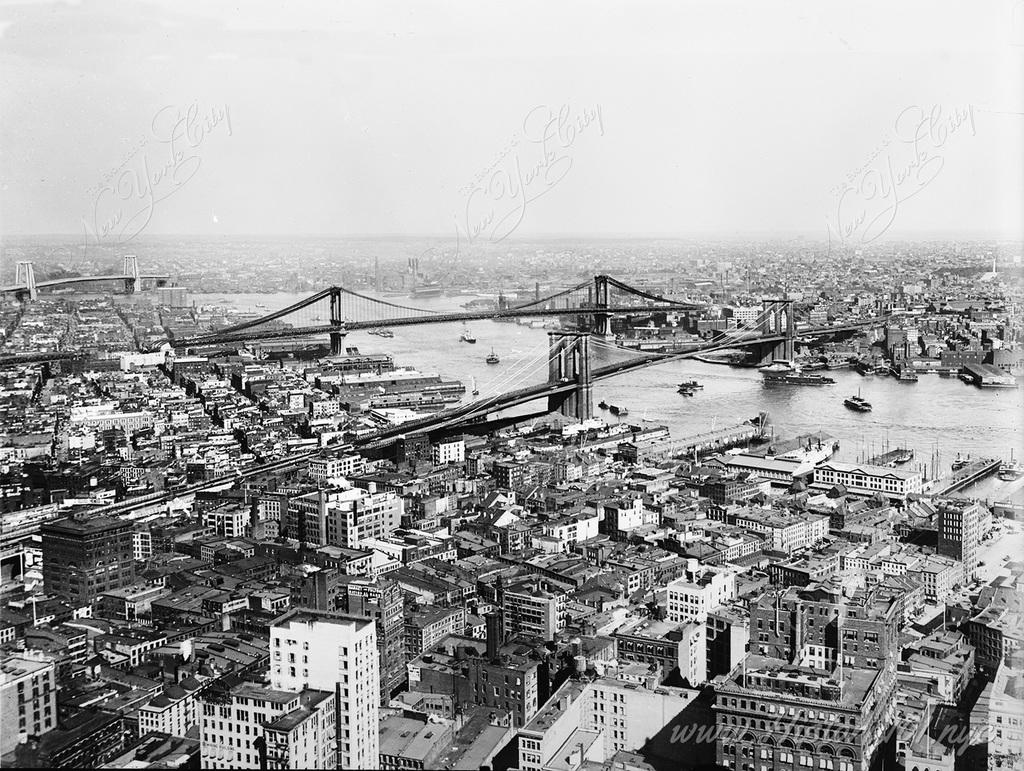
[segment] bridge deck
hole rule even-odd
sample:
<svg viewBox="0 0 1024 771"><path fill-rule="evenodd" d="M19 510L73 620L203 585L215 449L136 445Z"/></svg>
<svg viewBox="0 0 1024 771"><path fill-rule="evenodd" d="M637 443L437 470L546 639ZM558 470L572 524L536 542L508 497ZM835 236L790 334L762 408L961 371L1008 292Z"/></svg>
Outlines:
<svg viewBox="0 0 1024 771"><path fill-rule="evenodd" d="M65 277L67 278L38 281L34 284L37 289L71 284L120 280L134 280L135 276L117 275L103 275L99 276ZM29 291L25 285L14 285L12 286L0 287L0 292L7 293ZM145 274L139 276L139 280L170 280L170 275Z"/></svg>

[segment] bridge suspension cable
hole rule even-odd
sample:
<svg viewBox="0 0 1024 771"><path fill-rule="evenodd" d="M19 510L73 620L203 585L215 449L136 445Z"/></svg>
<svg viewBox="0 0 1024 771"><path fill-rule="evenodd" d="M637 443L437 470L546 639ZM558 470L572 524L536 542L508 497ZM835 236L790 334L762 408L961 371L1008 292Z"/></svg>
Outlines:
<svg viewBox="0 0 1024 771"><path fill-rule="evenodd" d="M368 302L375 305L379 305L413 312L426 315L438 314L440 311L418 308L394 303L381 299L368 296L343 287L336 287L340 292Z"/></svg>
<svg viewBox="0 0 1024 771"><path fill-rule="evenodd" d="M654 295L634 287L628 285L608 275L607 280L609 284L629 294L651 300L657 302L671 304L679 304L679 302L660 296Z"/></svg>
<svg viewBox="0 0 1024 771"><path fill-rule="evenodd" d="M592 282L586 281L573 287L563 290L551 295L514 306L510 306L509 310L525 310L537 306L542 306L550 302L592 286Z"/></svg>

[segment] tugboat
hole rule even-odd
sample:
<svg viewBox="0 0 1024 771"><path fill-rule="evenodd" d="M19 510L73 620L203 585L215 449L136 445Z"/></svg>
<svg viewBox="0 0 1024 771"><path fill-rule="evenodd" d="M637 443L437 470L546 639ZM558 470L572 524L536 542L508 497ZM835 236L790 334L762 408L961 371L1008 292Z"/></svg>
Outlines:
<svg viewBox="0 0 1024 771"><path fill-rule="evenodd" d="M962 458L958 452L956 459L952 462L951 466L951 470L955 472L969 465L970 461L970 457Z"/></svg>
<svg viewBox="0 0 1024 771"><path fill-rule="evenodd" d="M468 328L463 330L459 341L474 344L478 341L472 334Z"/></svg>
<svg viewBox="0 0 1024 771"><path fill-rule="evenodd" d="M858 394L854 396L851 396L844 400L844 405L851 410L862 412L870 412L872 409L872 405L865 399L860 396L860 391L858 388Z"/></svg>
<svg viewBox="0 0 1024 771"><path fill-rule="evenodd" d="M1011 456L1009 461L1002 464L999 469L998 474L999 479L1005 481L1012 481L1024 476L1024 469L1018 461L1014 459L1013 450L1011 447Z"/></svg>
<svg viewBox="0 0 1024 771"><path fill-rule="evenodd" d="M678 384L678 388L681 390L685 389L690 391L698 389L703 389L703 385L696 381L692 380L690 381L684 381Z"/></svg>
<svg viewBox="0 0 1024 771"><path fill-rule="evenodd" d="M598 407L603 410L609 409L609 405L603 400L599 402Z"/></svg>
<svg viewBox="0 0 1024 771"><path fill-rule="evenodd" d="M695 396L695 391L692 387L688 387L684 384L680 384L676 392L685 396Z"/></svg>
<svg viewBox="0 0 1024 771"><path fill-rule="evenodd" d="M492 348L490 353L485 360L487 364L491 365L500 363L500 359L497 355Z"/></svg>
<svg viewBox="0 0 1024 771"><path fill-rule="evenodd" d="M476 378L472 376L472 387L471 396L478 396L480 392L477 386Z"/></svg>

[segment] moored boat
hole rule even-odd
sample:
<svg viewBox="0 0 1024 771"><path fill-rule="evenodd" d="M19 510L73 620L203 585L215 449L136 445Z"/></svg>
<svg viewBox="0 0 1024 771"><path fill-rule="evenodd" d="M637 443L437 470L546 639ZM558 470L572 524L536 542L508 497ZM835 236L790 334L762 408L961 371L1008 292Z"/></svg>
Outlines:
<svg viewBox="0 0 1024 771"><path fill-rule="evenodd" d="M814 374L807 374L796 371L790 372L781 372L765 373L763 381L767 384L776 384L799 385L817 386L830 385L835 383L834 379L830 377Z"/></svg>
<svg viewBox="0 0 1024 771"><path fill-rule="evenodd" d="M999 479L1005 481L1012 481L1024 476L1024 468L1014 457L1013 450L1011 447L1011 453L1010 460L1002 464L999 469L998 474Z"/></svg>

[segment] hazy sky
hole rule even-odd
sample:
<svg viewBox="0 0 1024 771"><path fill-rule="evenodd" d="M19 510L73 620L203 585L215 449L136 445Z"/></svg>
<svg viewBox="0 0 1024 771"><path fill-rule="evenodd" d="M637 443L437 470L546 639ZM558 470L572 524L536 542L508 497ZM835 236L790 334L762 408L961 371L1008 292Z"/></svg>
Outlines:
<svg viewBox="0 0 1024 771"><path fill-rule="evenodd" d="M467 240L551 234L687 235L800 232L824 239L830 227L849 242L954 232L1021 237L1024 206L1024 0L958 2L677 2L304 2L84 0L80 2L9 4L0 9L2 229L4 233L87 233L99 240L127 240L134 234L459 234Z"/></svg>

